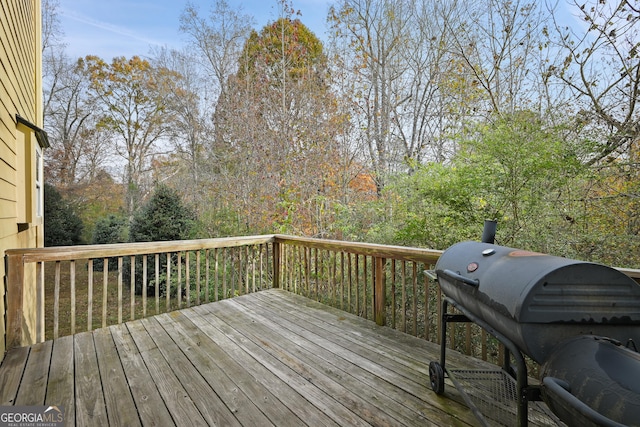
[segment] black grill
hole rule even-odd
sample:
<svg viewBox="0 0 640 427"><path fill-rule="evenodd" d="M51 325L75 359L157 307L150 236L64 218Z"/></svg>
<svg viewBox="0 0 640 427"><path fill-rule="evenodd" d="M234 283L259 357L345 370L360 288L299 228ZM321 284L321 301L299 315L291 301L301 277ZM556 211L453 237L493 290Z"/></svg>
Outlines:
<svg viewBox="0 0 640 427"><path fill-rule="evenodd" d="M558 257L480 242L462 242L452 246L443 253L436 265L435 275L444 295L440 362L432 362L430 368L432 388L438 393L443 393L445 373L456 383L454 372L445 370L446 322L473 321L499 339L507 349L502 369L517 380L518 400L518 421L520 425L527 425L527 402L544 399L548 406L568 425L640 425L640 354L635 351L635 345L640 342L640 285L620 271L603 265ZM527 370L523 354L542 365L542 387L530 387L527 382ZM579 380L581 376L590 376L593 371L594 380L586 383ZM620 375L621 360L630 376ZM598 385L607 389L608 397L604 399ZM450 305L462 314L448 313Z"/></svg>

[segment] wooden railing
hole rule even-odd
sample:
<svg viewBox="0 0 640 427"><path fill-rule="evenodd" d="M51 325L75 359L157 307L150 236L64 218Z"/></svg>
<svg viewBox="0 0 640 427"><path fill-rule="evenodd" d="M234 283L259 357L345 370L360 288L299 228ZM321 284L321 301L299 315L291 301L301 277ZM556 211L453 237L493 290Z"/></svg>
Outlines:
<svg viewBox="0 0 640 427"><path fill-rule="evenodd" d="M7 348L35 343L48 339L118 323L137 318L269 288L273 282L273 236L249 237L142 243L18 249L6 251L7 296L6 331Z"/></svg>
<svg viewBox="0 0 640 427"><path fill-rule="evenodd" d="M404 247L314 239L286 236L276 236L280 269L277 276L281 282L277 286L375 321L380 325L385 325L429 339L431 335L431 329L436 326L432 318L438 309L430 305L437 293L436 287L428 281L424 271L433 267L442 251Z"/></svg>
<svg viewBox="0 0 640 427"><path fill-rule="evenodd" d="M316 239L279 235L181 241L10 250L6 252L7 286L7 348L101 327L150 315L275 287L281 288L427 340L436 342L440 340L441 298L439 287L424 272L433 268L442 251L414 248ZM454 329L448 332L451 347L469 355L498 363L502 347L475 324L449 324ZM640 270L620 269L639 281Z"/></svg>
<svg viewBox="0 0 640 427"><path fill-rule="evenodd" d="M441 332L441 319L442 297L439 287L425 272L432 269L443 251L405 247L313 239L287 236L276 236L275 256L278 273L279 287L365 318L373 320L379 325L387 326L426 340L439 343ZM448 333L450 347L468 355L498 363L503 350L500 344L476 324L448 324L452 329Z"/></svg>

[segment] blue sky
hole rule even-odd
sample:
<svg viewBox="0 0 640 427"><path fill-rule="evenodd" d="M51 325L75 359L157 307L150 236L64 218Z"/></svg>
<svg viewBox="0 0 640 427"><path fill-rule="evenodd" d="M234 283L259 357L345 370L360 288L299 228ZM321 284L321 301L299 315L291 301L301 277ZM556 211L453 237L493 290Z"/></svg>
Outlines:
<svg viewBox="0 0 640 427"><path fill-rule="evenodd" d="M171 48L177 48L185 44L185 35L179 32L179 17L188 0L59 0L59 13L68 55L73 58L81 57L90 54L97 55L109 61L116 56L148 55L151 46L167 46ZM326 18L331 0L293 0L293 7L301 12L300 20L315 33L320 39L324 38ZM279 8L277 0L227 0L232 7L241 6L245 14L253 16L255 21L255 28L259 29L269 22L277 19ZM193 4L198 6L203 16L207 16L215 0L189 0Z"/></svg>
<svg viewBox="0 0 640 427"><path fill-rule="evenodd" d="M65 34L64 40L67 45L67 54L72 58L82 57L89 54L97 55L108 61L117 56L148 55L152 46L167 46L171 48L179 48L185 44L186 36L179 32L179 17L188 0L59 0L59 14L63 30ZM300 10L302 22L314 32L321 40L325 39L326 17L330 6L336 0L290 0L296 10ZM232 7L242 7L243 13L254 17L255 27L258 31L266 24L277 19L279 12L278 0L227 0ZM565 1L559 0L558 17L564 17L563 22L570 22L574 25L579 22L584 26L584 22L572 18ZM203 16L207 16L215 0L190 0L190 2L199 8Z"/></svg>

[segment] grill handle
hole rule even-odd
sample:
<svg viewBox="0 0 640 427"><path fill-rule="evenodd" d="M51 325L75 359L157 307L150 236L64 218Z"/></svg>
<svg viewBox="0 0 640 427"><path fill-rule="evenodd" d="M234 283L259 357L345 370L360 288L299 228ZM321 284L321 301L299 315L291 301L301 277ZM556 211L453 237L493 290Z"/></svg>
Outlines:
<svg viewBox="0 0 640 427"><path fill-rule="evenodd" d="M459 281L467 285L478 288L479 284L479 279L470 279L458 273L448 269L444 270L439 270L438 273L440 275L445 276L452 280Z"/></svg>
<svg viewBox="0 0 640 427"><path fill-rule="evenodd" d="M594 425L606 427L623 427L625 426L597 412L567 390L571 387L566 382L554 377L546 376L542 382L542 392L546 402L551 407L553 412L566 422L571 421L578 421L576 425ZM564 410L565 417L560 416L556 411L558 409ZM561 408L556 408L557 404ZM567 419L571 416L571 420Z"/></svg>

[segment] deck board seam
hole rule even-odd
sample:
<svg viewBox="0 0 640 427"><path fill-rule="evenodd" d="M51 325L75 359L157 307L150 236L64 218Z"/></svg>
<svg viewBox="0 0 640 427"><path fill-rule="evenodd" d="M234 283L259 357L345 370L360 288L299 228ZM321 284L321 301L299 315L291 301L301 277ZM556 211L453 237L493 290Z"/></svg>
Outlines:
<svg viewBox="0 0 640 427"><path fill-rule="evenodd" d="M259 420L261 425L268 423L268 419L245 391L236 381L225 372L221 360L216 359L214 355L220 356L225 351L199 329L191 320L182 313L179 315L175 313L169 321L168 314L158 316L159 321L165 330L173 339L180 338L187 347L181 350L203 377L213 380L212 373L203 371L207 368L220 371L223 377L214 378L217 385L223 383L225 387L231 387L231 390L214 390L218 395L232 414L240 421L244 417L246 412L250 414L255 411L265 417ZM227 354L223 362L233 365L232 370L243 369ZM202 350L191 354L184 353L192 348L202 348ZM238 388L239 394L233 395L233 387ZM208 362L201 365L195 364L196 359L202 362ZM251 405L255 410L247 411L247 405ZM249 418L255 424L257 420ZM190 322L191 328L185 322Z"/></svg>
<svg viewBox="0 0 640 427"><path fill-rule="evenodd" d="M258 355L261 348L256 342L247 337L235 326L231 325L223 320L218 318L208 311L202 312L199 307L195 307L189 312L198 317L197 318L201 325L206 324L210 333L214 333L218 336L224 336L224 338L234 345L234 352L240 351L261 369L265 370L276 379L280 383L284 385L289 392L286 396L273 396L277 399L292 412L295 408L290 407L284 397L296 399L296 400L303 399L310 406L315 406L301 393L281 376L278 374L278 369L274 370L270 368L283 364L278 359L271 365L264 363ZM295 415L297 421L291 420L286 420L286 424L291 423L292 425L308 424L307 420ZM319 420L321 424L334 425L334 420L330 423L325 420ZM250 350L251 345L257 346L258 350ZM256 380L262 382L265 378L256 378ZM215 332L210 329L214 328Z"/></svg>
<svg viewBox="0 0 640 427"><path fill-rule="evenodd" d="M388 366L392 356L383 352L377 359L368 356L367 351L373 350L369 347L364 347L357 352L353 351L354 342L343 341L337 344L337 349L330 351L337 353L344 349L339 357L344 358L345 362L360 369L362 360L367 361L368 366L365 370L367 374L398 388L397 393L404 393L404 399L413 400L415 406L409 406L407 401L401 402L402 398L394 401L399 405L406 406L407 410L414 411L416 417L431 417L441 418L446 415L437 405L433 405L433 398L431 390L427 385L429 381L428 376L418 375L419 379L413 378L409 374L403 375L402 373L408 367L396 364ZM305 330L314 335L313 343L318 345L316 337L322 340L320 346L326 344L328 348L336 346L336 342L330 338L335 339L335 331L325 331L322 326L326 323L310 328L304 320L309 318L297 317L297 322L283 318L281 304L267 304L274 316L273 321L285 327L282 322L288 323L291 328ZM228 303L242 304L246 307L247 315L253 315L253 311L260 311L260 306L254 302L254 298L247 298L240 300L236 300ZM473 417L469 415L459 417L465 424L474 422ZM286 291L278 296L281 303L285 301L290 294ZM459 410L465 411L466 406L451 402L452 407L459 406ZM415 409L419 402L423 403L422 411ZM361 323L370 323L370 321L358 318L357 321ZM386 371L391 371L399 376L395 378ZM292 314L298 316L302 315L294 310ZM313 316L314 309L310 313L304 312ZM305 334L301 333L301 337L305 338ZM381 388L384 384L376 384ZM449 421L442 425L450 425ZM260 303L266 303L262 298ZM406 378L400 382L399 378ZM346 356L343 351L347 351Z"/></svg>
<svg viewBox="0 0 640 427"><path fill-rule="evenodd" d="M328 395L339 395L349 408L367 421L379 425L399 425L403 422L387 412L377 411L375 405L354 391L326 375L317 368L296 355L289 352L286 346L273 340L266 341L266 335L273 337L268 328L255 321L251 329L239 323L239 330L250 339L261 342L269 354L276 358L282 358L286 360L286 365L290 366L299 375L319 387ZM232 319L232 314L220 309L219 311L210 313L226 321ZM227 299L224 304L239 307L236 302ZM265 333L259 335L258 330ZM219 309L223 304L216 307Z"/></svg>
<svg viewBox="0 0 640 427"><path fill-rule="evenodd" d="M293 326L278 316L273 316L272 320L282 327L275 330L281 336L280 341L285 342L293 342L300 347L301 357L311 360L316 366L321 366L326 376L341 379L348 376L352 378L353 386L363 393L368 393L367 397L378 404L386 403L384 412L400 421L407 421L408 416L414 421L420 420L423 424L426 420L426 414L416 410L416 408L406 405L407 401L413 396L405 390L401 390L402 396L391 397L381 391L386 389L390 395L393 391L384 384L393 385L372 368L362 368L357 362L347 355L351 350L346 347L334 348L328 341L309 329L307 336L289 328ZM252 311L246 313L260 320L268 320L264 315L255 315L262 310L255 305L251 305ZM405 410L395 410L389 403L405 408ZM354 376L354 371L362 373ZM244 303L236 302L248 308ZM411 414L402 414L407 411ZM322 341L318 342L319 337Z"/></svg>
<svg viewBox="0 0 640 427"><path fill-rule="evenodd" d="M5 357L0 365L0 367L6 367L17 363L20 368L19 376L11 373L13 372L6 369L2 370L3 374L0 376L3 381L2 393L2 397L0 400L0 405L13 405L18 395L19 389L25 374L26 369L29 356L31 351L31 347L20 348L12 349ZM7 376L3 372L8 372ZM8 394L6 390L11 390Z"/></svg>
<svg viewBox="0 0 640 427"><path fill-rule="evenodd" d="M264 367L270 371L283 381L291 386L297 392L301 395L312 405L316 406L321 403L326 406L324 410L328 412L336 422L355 426L362 425L370 425L360 417L355 414L347 407L343 403L328 395L314 384L306 380L288 366L267 353L268 359L257 355L265 350L252 340L246 337L241 333L236 331L236 335L231 338L226 335L229 333L227 323L219 319L215 321L206 307L202 306L192 308L196 312L202 313L201 319L209 324L220 333L232 341L237 346L248 353ZM311 399L304 396L312 396L315 398ZM275 358L275 362L270 360ZM255 347L253 350L249 347Z"/></svg>
<svg viewBox="0 0 640 427"><path fill-rule="evenodd" d="M297 391L284 382L270 371L255 355L245 347L240 346L236 341L229 337L228 333L222 330L213 322L208 314L198 313L198 306L185 313L190 316L192 321L198 325L209 338L215 341L217 337L226 340L233 345L233 354L226 351L230 349L226 343L223 349L232 359L240 354L245 360L244 368L248 369L253 364L259 365L261 369L271 375L273 379L277 378L278 383L277 387L287 386L284 391L289 390L286 396L280 396L274 393L272 396L275 402L291 413L292 419L284 420L280 418L273 419L270 415L265 413L275 423L296 425L305 424L305 420L296 415L296 411L288 404L283 397L292 398L291 393L298 395ZM256 382L260 383L269 390L269 385L264 382L265 377L251 374ZM235 327L225 324L230 329L239 333ZM215 333L215 338L208 334ZM215 332L210 329L215 327ZM293 399L297 398L294 394ZM270 384L273 386L273 380Z"/></svg>
<svg viewBox="0 0 640 427"><path fill-rule="evenodd" d="M0 366L0 399L10 404L45 404L65 406L67 425L155 425L214 424L234 426L310 426L423 425L468 427L477 423L468 408L456 401L456 390L449 386L445 396L438 396L429 389L427 363L438 358L440 346L417 337L377 325L371 321L282 289L269 289L231 299L206 304L61 338L32 346L9 350ZM490 369L494 366L447 349L449 365L456 369ZM545 425L536 408L530 416L530 425Z"/></svg>

